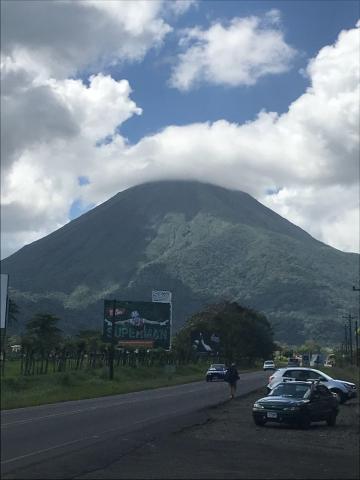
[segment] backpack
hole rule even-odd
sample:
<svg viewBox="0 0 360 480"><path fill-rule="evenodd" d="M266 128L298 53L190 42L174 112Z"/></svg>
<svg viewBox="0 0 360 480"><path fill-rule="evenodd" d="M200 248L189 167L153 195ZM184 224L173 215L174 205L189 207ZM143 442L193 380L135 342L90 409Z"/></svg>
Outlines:
<svg viewBox="0 0 360 480"><path fill-rule="evenodd" d="M224 377L224 381L229 383L230 381L230 373L229 369L228 369L225 374Z"/></svg>
<svg viewBox="0 0 360 480"><path fill-rule="evenodd" d="M227 371L224 377L224 381L230 383L236 382L240 378L239 376L234 369L230 367Z"/></svg>

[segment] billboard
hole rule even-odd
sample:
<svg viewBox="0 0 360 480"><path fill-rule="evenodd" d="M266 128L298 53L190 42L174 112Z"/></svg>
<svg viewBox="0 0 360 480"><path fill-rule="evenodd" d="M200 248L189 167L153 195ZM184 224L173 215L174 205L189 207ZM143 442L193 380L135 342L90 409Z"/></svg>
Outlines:
<svg viewBox="0 0 360 480"><path fill-rule="evenodd" d="M1 303L1 321L0 325L3 330L6 326L6 324L8 305L8 281L9 275L7 274L1 274L1 295L0 299Z"/></svg>
<svg viewBox="0 0 360 480"><path fill-rule="evenodd" d="M103 336L104 340L111 342L112 336L112 325L114 321L114 334L115 344L121 346L138 344L142 343L157 348L170 349L171 315L170 310L171 306L167 303L112 300L104 300L104 313Z"/></svg>
<svg viewBox="0 0 360 480"><path fill-rule="evenodd" d="M205 331L203 330L201 331L198 330L191 332L191 342L192 348L195 352L202 353L207 353L211 354L211 353L215 354L219 352L220 346L220 338L217 332L213 331Z"/></svg>

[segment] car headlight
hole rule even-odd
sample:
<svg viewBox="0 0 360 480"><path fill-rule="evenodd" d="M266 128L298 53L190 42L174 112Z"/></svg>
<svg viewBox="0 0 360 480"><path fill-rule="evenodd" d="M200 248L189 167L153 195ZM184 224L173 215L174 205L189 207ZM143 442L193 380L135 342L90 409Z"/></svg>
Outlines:
<svg viewBox="0 0 360 480"><path fill-rule="evenodd" d="M356 386L354 385L343 383L343 384L348 391L352 391L350 390L356 389Z"/></svg>
<svg viewBox="0 0 360 480"><path fill-rule="evenodd" d="M264 409L265 407L262 405L258 403L255 403L254 406L254 408L260 409Z"/></svg>

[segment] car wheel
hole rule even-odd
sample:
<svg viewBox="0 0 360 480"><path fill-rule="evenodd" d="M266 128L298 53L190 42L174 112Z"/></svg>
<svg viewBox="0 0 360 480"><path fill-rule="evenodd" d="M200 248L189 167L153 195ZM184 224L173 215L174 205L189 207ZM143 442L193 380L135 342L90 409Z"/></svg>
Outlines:
<svg viewBox="0 0 360 480"><path fill-rule="evenodd" d="M206 382L212 381L210 379L210 377L206 377Z"/></svg>
<svg viewBox="0 0 360 480"><path fill-rule="evenodd" d="M310 427L311 422L310 417L308 414L304 413L301 418L299 424L300 428L301 428L305 430L309 429Z"/></svg>
<svg viewBox="0 0 360 480"><path fill-rule="evenodd" d="M326 421L328 426L335 426L336 423L337 413L334 409L329 416Z"/></svg>
<svg viewBox="0 0 360 480"><path fill-rule="evenodd" d="M254 421L256 425L260 426L264 426L266 424L266 420L257 418L254 418Z"/></svg>
<svg viewBox="0 0 360 480"><path fill-rule="evenodd" d="M335 390L330 390L334 393L335 393L338 400L340 404L341 404L345 403L346 399L344 393L337 389L333 389Z"/></svg>

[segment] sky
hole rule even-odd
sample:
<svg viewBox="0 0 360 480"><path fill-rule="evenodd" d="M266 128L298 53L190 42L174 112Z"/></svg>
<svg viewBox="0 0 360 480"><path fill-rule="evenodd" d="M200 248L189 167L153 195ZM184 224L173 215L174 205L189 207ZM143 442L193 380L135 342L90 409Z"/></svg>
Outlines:
<svg viewBox="0 0 360 480"><path fill-rule="evenodd" d="M359 253L359 127L360 21L359 2L350 0L252 1L132 0L33 1L1 0L1 258L48 234L127 188L149 181L168 179L198 180L245 192L321 241L343 251Z"/></svg>

